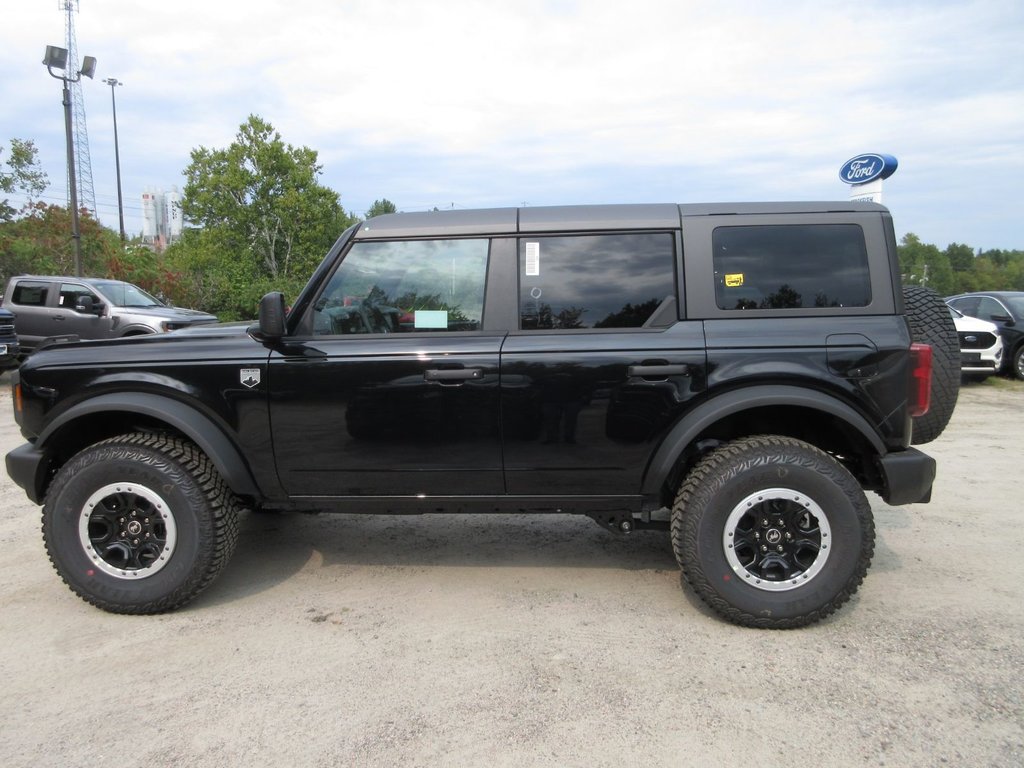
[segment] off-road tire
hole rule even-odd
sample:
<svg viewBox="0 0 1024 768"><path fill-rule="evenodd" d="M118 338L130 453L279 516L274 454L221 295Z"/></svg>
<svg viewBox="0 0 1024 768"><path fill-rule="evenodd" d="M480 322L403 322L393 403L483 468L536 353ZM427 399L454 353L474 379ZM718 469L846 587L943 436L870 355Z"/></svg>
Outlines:
<svg viewBox="0 0 1024 768"><path fill-rule="evenodd" d="M1011 357L1010 370L1010 375L1019 380L1024 380L1024 343L1022 343L1014 351Z"/></svg>
<svg viewBox="0 0 1024 768"><path fill-rule="evenodd" d="M671 542L684 579L710 608L729 621L749 627L779 629L794 628L811 624L831 614L854 594L864 578L874 552L874 525L870 507L856 479L835 459L807 443L787 437L757 436L731 441L708 454L686 476L676 496L671 519ZM794 566L783 579L771 559ZM787 548L786 555L761 551L762 542L768 549ZM754 559L743 562L752 553Z"/></svg>
<svg viewBox="0 0 1024 768"><path fill-rule="evenodd" d="M905 310L913 341L930 345L932 349L932 375L930 408L925 414L913 419L912 444L923 444L935 440L943 431L951 418L958 396L961 377L961 357L956 329L947 306L935 291L919 286L904 286L903 291Z"/></svg>
<svg viewBox="0 0 1024 768"><path fill-rule="evenodd" d="M213 582L230 558L238 538L238 502L206 455L192 442L161 434L131 433L103 441L81 451L59 470L47 495L42 514L42 529L46 549L57 572L72 590L90 604L112 613L153 614L176 609L193 599Z"/></svg>

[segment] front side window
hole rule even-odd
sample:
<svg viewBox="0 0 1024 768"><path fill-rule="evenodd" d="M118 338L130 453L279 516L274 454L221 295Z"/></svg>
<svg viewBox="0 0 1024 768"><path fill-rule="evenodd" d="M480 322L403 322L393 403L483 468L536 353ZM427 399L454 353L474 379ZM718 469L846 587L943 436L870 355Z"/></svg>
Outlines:
<svg viewBox="0 0 1024 768"><path fill-rule="evenodd" d="M519 243L520 327L523 331L662 327L676 319L674 237L668 232L523 238Z"/></svg>
<svg viewBox="0 0 1024 768"><path fill-rule="evenodd" d="M714 230L712 241L717 307L726 310L862 307L871 303L870 279L864 233L860 226L852 224L776 225L719 227Z"/></svg>
<svg viewBox="0 0 1024 768"><path fill-rule="evenodd" d="M990 321L995 317L1006 317L1008 313L1005 307L997 300L991 297L986 296L981 298L977 309L978 317Z"/></svg>
<svg viewBox="0 0 1024 768"><path fill-rule="evenodd" d="M59 306L64 309L76 310L76 307L82 305L81 297L89 297L95 305L101 301L92 291L80 284L63 283L60 292L58 299Z"/></svg>
<svg viewBox="0 0 1024 768"><path fill-rule="evenodd" d="M381 333L465 331L480 330L482 320L489 242L485 239L449 240L374 242L360 242L355 244L329 282L323 294L314 306L313 331L315 335L335 335Z"/></svg>

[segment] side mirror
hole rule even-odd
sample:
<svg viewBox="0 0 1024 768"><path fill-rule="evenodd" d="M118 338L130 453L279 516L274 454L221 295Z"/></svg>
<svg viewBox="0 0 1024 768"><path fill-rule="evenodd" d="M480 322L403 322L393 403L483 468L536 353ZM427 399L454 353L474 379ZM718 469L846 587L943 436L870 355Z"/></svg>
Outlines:
<svg viewBox="0 0 1024 768"><path fill-rule="evenodd" d="M1014 326L1014 322L1013 318L1009 315L1001 314L991 315L989 319L993 322L1002 323L1009 327Z"/></svg>
<svg viewBox="0 0 1024 768"><path fill-rule="evenodd" d="M269 340L282 338L285 334L285 322L286 312L283 292L272 292L267 294L260 300L258 322L259 334L264 338Z"/></svg>
<svg viewBox="0 0 1024 768"><path fill-rule="evenodd" d="M94 302L92 296L84 295L79 296L75 307L75 311L82 314L93 314L94 310Z"/></svg>

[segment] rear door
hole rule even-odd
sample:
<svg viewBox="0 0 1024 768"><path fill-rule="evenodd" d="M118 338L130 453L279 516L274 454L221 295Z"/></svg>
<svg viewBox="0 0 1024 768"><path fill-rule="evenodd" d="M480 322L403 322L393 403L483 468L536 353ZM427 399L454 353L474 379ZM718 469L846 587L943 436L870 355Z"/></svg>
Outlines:
<svg viewBox="0 0 1024 768"><path fill-rule="evenodd" d="M21 344L26 347L33 348L44 338L53 334L51 330L53 323L51 319L48 304L55 287L51 282L40 280L20 279L15 283L7 308L16 315L16 328Z"/></svg>
<svg viewBox="0 0 1024 768"><path fill-rule="evenodd" d="M502 349L502 421L505 437L505 473L508 492L515 495L623 497L625 505L638 500L643 472L655 447L692 398L704 390L706 377L702 323L679 321L678 236L673 231L530 235L519 239L517 267L518 304L514 330Z"/></svg>

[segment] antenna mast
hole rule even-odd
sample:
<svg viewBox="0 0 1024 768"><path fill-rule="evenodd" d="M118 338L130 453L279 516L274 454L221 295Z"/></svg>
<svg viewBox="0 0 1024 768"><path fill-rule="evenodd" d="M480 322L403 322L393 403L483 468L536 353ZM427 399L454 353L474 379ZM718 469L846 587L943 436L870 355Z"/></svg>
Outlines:
<svg viewBox="0 0 1024 768"><path fill-rule="evenodd" d="M80 207L86 209L96 216L96 206L84 102L81 79L69 82L72 105L73 130L78 198ZM76 71L81 65L78 54L73 18L73 13L78 11L79 0L58 0L59 9L65 14L66 42L68 53L68 72ZM70 206L70 178L68 184L68 200Z"/></svg>

